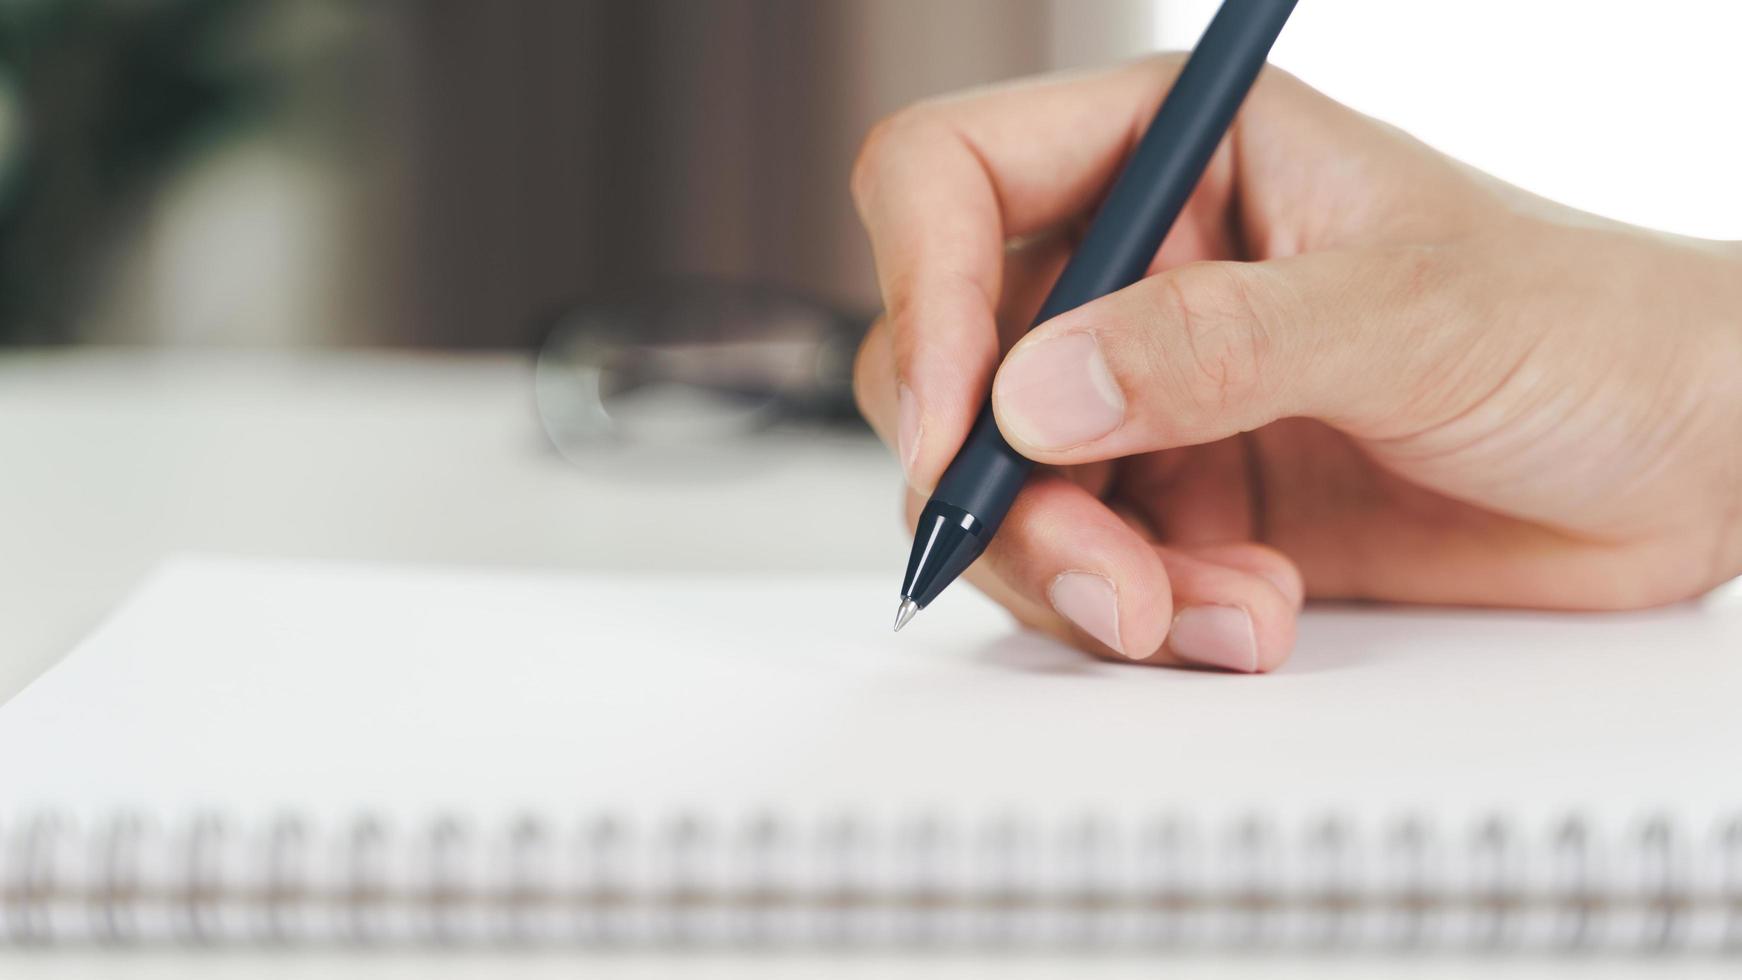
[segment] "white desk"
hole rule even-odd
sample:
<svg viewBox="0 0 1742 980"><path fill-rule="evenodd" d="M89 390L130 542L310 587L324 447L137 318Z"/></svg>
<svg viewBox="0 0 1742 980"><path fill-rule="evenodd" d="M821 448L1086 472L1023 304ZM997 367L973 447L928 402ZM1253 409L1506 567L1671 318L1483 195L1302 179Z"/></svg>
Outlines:
<svg viewBox="0 0 1742 980"><path fill-rule="evenodd" d="M870 439L776 437L746 445L744 471L690 479L576 466L550 448L533 411L530 357L519 355L454 356L371 353L167 353L104 351L0 355L0 702L9 697L72 645L161 555L179 551L617 569L876 569L890 574L892 593L906 554L897 521L899 470ZM771 538L765 532L776 517L796 525L790 538Z"/></svg>
<svg viewBox="0 0 1742 980"><path fill-rule="evenodd" d="M157 558L175 550L592 568L749 569L873 569L896 575L907 550L896 519L898 471L869 440L778 439L756 445L746 472L692 483L580 469L549 450L532 413L529 359L519 356L414 356L365 353L300 355L79 352L0 355L0 700L8 697L70 647ZM60 979L96 977L462 978L518 976L925 977L1462 977L1476 970L1507 977L1727 976L1736 965L1705 960L1390 959L1309 957L1041 958L872 956L644 954L587 956L469 951L457 955L152 951L143 953L0 950L0 977ZM795 524L792 537L772 540L763 533L776 514Z"/></svg>

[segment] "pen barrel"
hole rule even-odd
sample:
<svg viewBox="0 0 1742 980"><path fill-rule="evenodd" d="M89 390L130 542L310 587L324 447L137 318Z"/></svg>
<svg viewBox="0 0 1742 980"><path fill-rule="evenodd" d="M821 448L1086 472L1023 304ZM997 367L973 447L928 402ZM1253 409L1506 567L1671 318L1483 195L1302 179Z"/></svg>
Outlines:
<svg viewBox="0 0 1742 980"><path fill-rule="evenodd" d="M1034 321L1035 325L1139 281L1191 195L1295 5L1295 0L1225 0L1197 44Z"/></svg>
<svg viewBox="0 0 1742 980"><path fill-rule="evenodd" d="M941 478L930 499L951 505L973 515L985 525L984 534L988 537L996 531L1034 464L1004 441L989 403L982 409L961 449Z"/></svg>
<svg viewBox="0 0 1742 980"><path fill-rule="evenodd" d="M1295 5L1295 0L1225 0L1206 29L1036 317L1035 325L1129 285L1141 278L1197 184ZM1003 440L989 403L983 407L961 449L940 480L932 498L971 513L985 524L988 536L996 530L1034 464Z"/></svg>
<svg viewBox="0 0 1742 980"><path fill-rule="evenodd" d="M1038 324L1140 280L1197 185L1294 6L1296 0L1225 0L1194 49L1035 319ZM960 451L944 473L922 515L901 594L924 607L977 557L1006 515L1034 464L1014 450L1001 435L989 401L981 410Z"/></svg>

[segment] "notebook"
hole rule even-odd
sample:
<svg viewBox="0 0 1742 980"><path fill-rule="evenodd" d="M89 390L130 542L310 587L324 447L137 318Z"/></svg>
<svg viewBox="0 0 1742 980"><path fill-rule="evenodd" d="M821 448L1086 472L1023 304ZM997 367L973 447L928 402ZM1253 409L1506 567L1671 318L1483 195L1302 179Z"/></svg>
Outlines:
<svg viewBox="0 0 1742 980"><path fill-rule="evenodd" d="M187 556L168 562L66 659L0 708L0 936L13 943L1012 944L1448 945L1742 949L1742 609L1734 588L1679 607L1610 616L1325 605L1304 613L1295 657L1277 674L1253 677L1100 663L1018 627L971 589L954 590L898 636L890 634L891 581L858 577L602 575Z"/></svg>

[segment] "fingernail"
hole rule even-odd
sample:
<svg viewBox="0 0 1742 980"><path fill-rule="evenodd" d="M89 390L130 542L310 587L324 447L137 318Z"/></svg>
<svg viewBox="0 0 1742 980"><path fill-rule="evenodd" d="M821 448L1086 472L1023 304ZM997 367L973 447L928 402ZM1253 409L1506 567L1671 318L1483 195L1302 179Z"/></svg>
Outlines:
<svg viewBox="0 0 1742 980"><path fill-rule="evenodd" d="M1125 654L1119 635L1117 595L1111 580L1104 576L1085 572L1065 572L1056 577L1049 588L1049 600L1055 610L1097 640L1119 653Z"/></svg>
<svg viewBox="0 0 1742 980"><path fill-rule="evenodd" d="M1125 402L1094 336L1081 332L1066 334L1028 346L1015 353L1001 368L997 381L1000 420L1011 437L1037 449L1060 450L1090 442L1111 433L1123 420Z"/></svg>
<svg viewBox="0 0 1742 980"><path fill-rule="evenodd" d="M922 427L917 399L906 383L898 386L898 418L897 449L901 464L911 484L912 473L918 450Z"/></svg>
<svg viewBox="0 0 1742 980"><path fill-rule="evenodd" d="M1188 606L1177 614L1167 640L1168 647L1180 658L1203 665L1250 673L1258 670L1257 646L1254 627L1249 612L1239 607L1215 605Z"/></svg>

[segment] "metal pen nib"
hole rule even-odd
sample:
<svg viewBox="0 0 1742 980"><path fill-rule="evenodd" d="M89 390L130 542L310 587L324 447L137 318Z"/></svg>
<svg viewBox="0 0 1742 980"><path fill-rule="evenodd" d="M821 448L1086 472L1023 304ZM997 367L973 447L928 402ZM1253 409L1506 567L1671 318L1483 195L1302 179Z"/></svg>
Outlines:
<svg viewBox="0 0 1742 980"><path fill-rule="evenodd" d="M893 629L898 632L913 618L920 608L913 600L904 598L899 606Z"/></svg>

